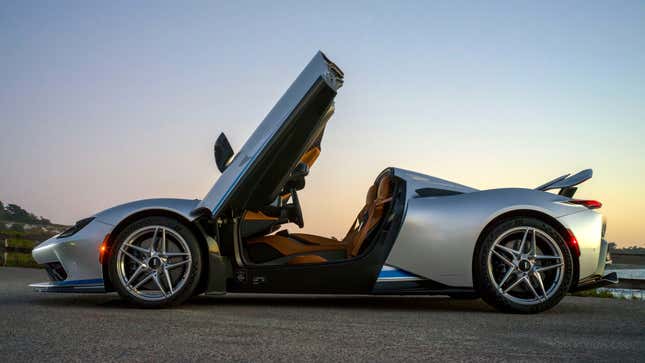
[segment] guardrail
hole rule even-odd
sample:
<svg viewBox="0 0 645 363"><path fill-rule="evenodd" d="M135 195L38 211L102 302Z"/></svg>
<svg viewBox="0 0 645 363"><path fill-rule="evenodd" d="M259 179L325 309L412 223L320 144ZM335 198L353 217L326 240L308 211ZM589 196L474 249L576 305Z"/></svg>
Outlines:
<svg viewBox="0 0 645 363"><path fill-rule="evenodd" d="M32 248L19 247L15 247L9 246L9 242L7 238L4 241L0 242L0 266L3 266L7 264L8 257L8 253L22 253L29 254L32 252Z"/></svg>
<svg viewBox="0 0 645 363"><path fill-rule="evenodd" d="M641 274L630 274L631 269L639 271L645 269L645 253L632 253L610 252L610 255L613 262L613 265L607 268L618 273L619 275L619 284L608 286L606 287L614 290L612 291L624 291L627 295L636 296L639 292L641 300L643 297L643 292L645 289L645 279L643 279Z"/></svg>
<svg viewBox="0 0 645 363"><path fill-rule="evenodd" d="M645 280L636 279L620 278L618 284L607 286L608 288L629 289L641 290L645 290Z"/></svg>
<svg viewBox="0 0 645 363"><path fill-rule="evenodd" d="M645 266L645 254L635 253L634 254L630 253L610 252L611 258L614 264L628 265Z"/></svg>

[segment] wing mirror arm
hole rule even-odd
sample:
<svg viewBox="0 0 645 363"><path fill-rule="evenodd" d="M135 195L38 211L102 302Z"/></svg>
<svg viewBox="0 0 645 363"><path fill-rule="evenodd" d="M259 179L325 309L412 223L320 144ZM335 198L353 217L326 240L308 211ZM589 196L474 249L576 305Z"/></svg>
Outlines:
<svg viewBox="0 0 645 363"><path fill-rule="evenodd" d="M300 203L297 193L297 190L303 189L305 185L305 178L309 173L309 166L305 163L301 162L293 170L287 182L283 188L283 192L290 194L291 203L282 206L282 210L281 217L296 224L301 228L304 226L304 220Z"/></svg>
<svg viewBox="0 0 645 363"><path fill-rule="evenodd" d="M305 184L305 178L309 173L309 168L306 163L300 162L296 167L291 174L287 182L283 188L284 192L289 192L293 190L300 190L304 188Z"/></svg>
<svg viewBox="0 0 645 363"><path fill-rule="evenodd" d="M289 221L294 223L301 228L305 227L304 226L304 220L301 207L297 193L295 188L290 190L290 194L292 202L283 206L284 217Z"/></svg>

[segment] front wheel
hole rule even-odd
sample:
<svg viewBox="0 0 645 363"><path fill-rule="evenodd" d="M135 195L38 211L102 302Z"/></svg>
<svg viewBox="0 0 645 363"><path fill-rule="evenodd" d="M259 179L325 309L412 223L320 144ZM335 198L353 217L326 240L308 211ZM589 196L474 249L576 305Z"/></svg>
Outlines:
<svg viewBox="0 0 645 363"><path fill-rule="evenodd" d="M185 225L174 219L166 217L147 217L130 224L118 234L110 249L109 274L112 283L121 297L141 307L162 307L180 304L190 297L197 289L202 268L202 262L200 248L196 237Z"/></svg>
<svg viewBox="0 0 645 363"><path fill-rule="evenodd" d="M547 310L556 305L565 295L571 285L573 273L573 262L572 257L563 237L550 225L538 219L517 217L507 220L499 224L488 233L476 251L474 265L476 288L485 301L499 310L507 312L535 313Z"/></svg>

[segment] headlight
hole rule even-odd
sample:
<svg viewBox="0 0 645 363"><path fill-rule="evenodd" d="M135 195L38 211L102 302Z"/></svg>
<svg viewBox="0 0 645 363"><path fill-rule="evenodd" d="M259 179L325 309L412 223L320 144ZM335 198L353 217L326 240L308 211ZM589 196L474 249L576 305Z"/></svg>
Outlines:
<svg viewBox="0 0 645 363"><path fill-rule="evenodd" d="M89 224L93 219L94 221L94 217L90 217L78 221L71 227L67 229L57 236L57 238L64 238L69 237L73 235Z"/></svg>

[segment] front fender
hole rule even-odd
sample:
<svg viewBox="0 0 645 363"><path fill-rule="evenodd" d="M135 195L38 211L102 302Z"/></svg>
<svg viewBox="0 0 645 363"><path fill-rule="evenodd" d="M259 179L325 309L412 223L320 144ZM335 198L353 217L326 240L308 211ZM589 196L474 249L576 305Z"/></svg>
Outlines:
<svg viewBox="0 0 645 363"><path fill-rule="evenodd" d="M149 199L136 201L123 204L101 211L93 216L101 222L115 226L128 217L134 214L148 210L163 210L175 213L180 215L189 221L193 221L197 218L191 215L191 211L201 202L197 199L191 200L185 199L163 198Z"/></svg>
<svg viewBox="0 0 645 363"><path fill-rule="evenodd" d="M102 281L104 276L103 269L99 259L99 251L101 244L115 229L121 222L134 214L148 210L165 210L182 216L192 222L195 218L189 213L197 204L199 200L167 199L154 199L142 200L124 204L107 209L94 215L94 220L82 229L71 236L62 238L55 236L38 245L32 252L32 256L38 264L60 263L63 267L67 275L66 279L60 283L91 281Z"/></svg>

